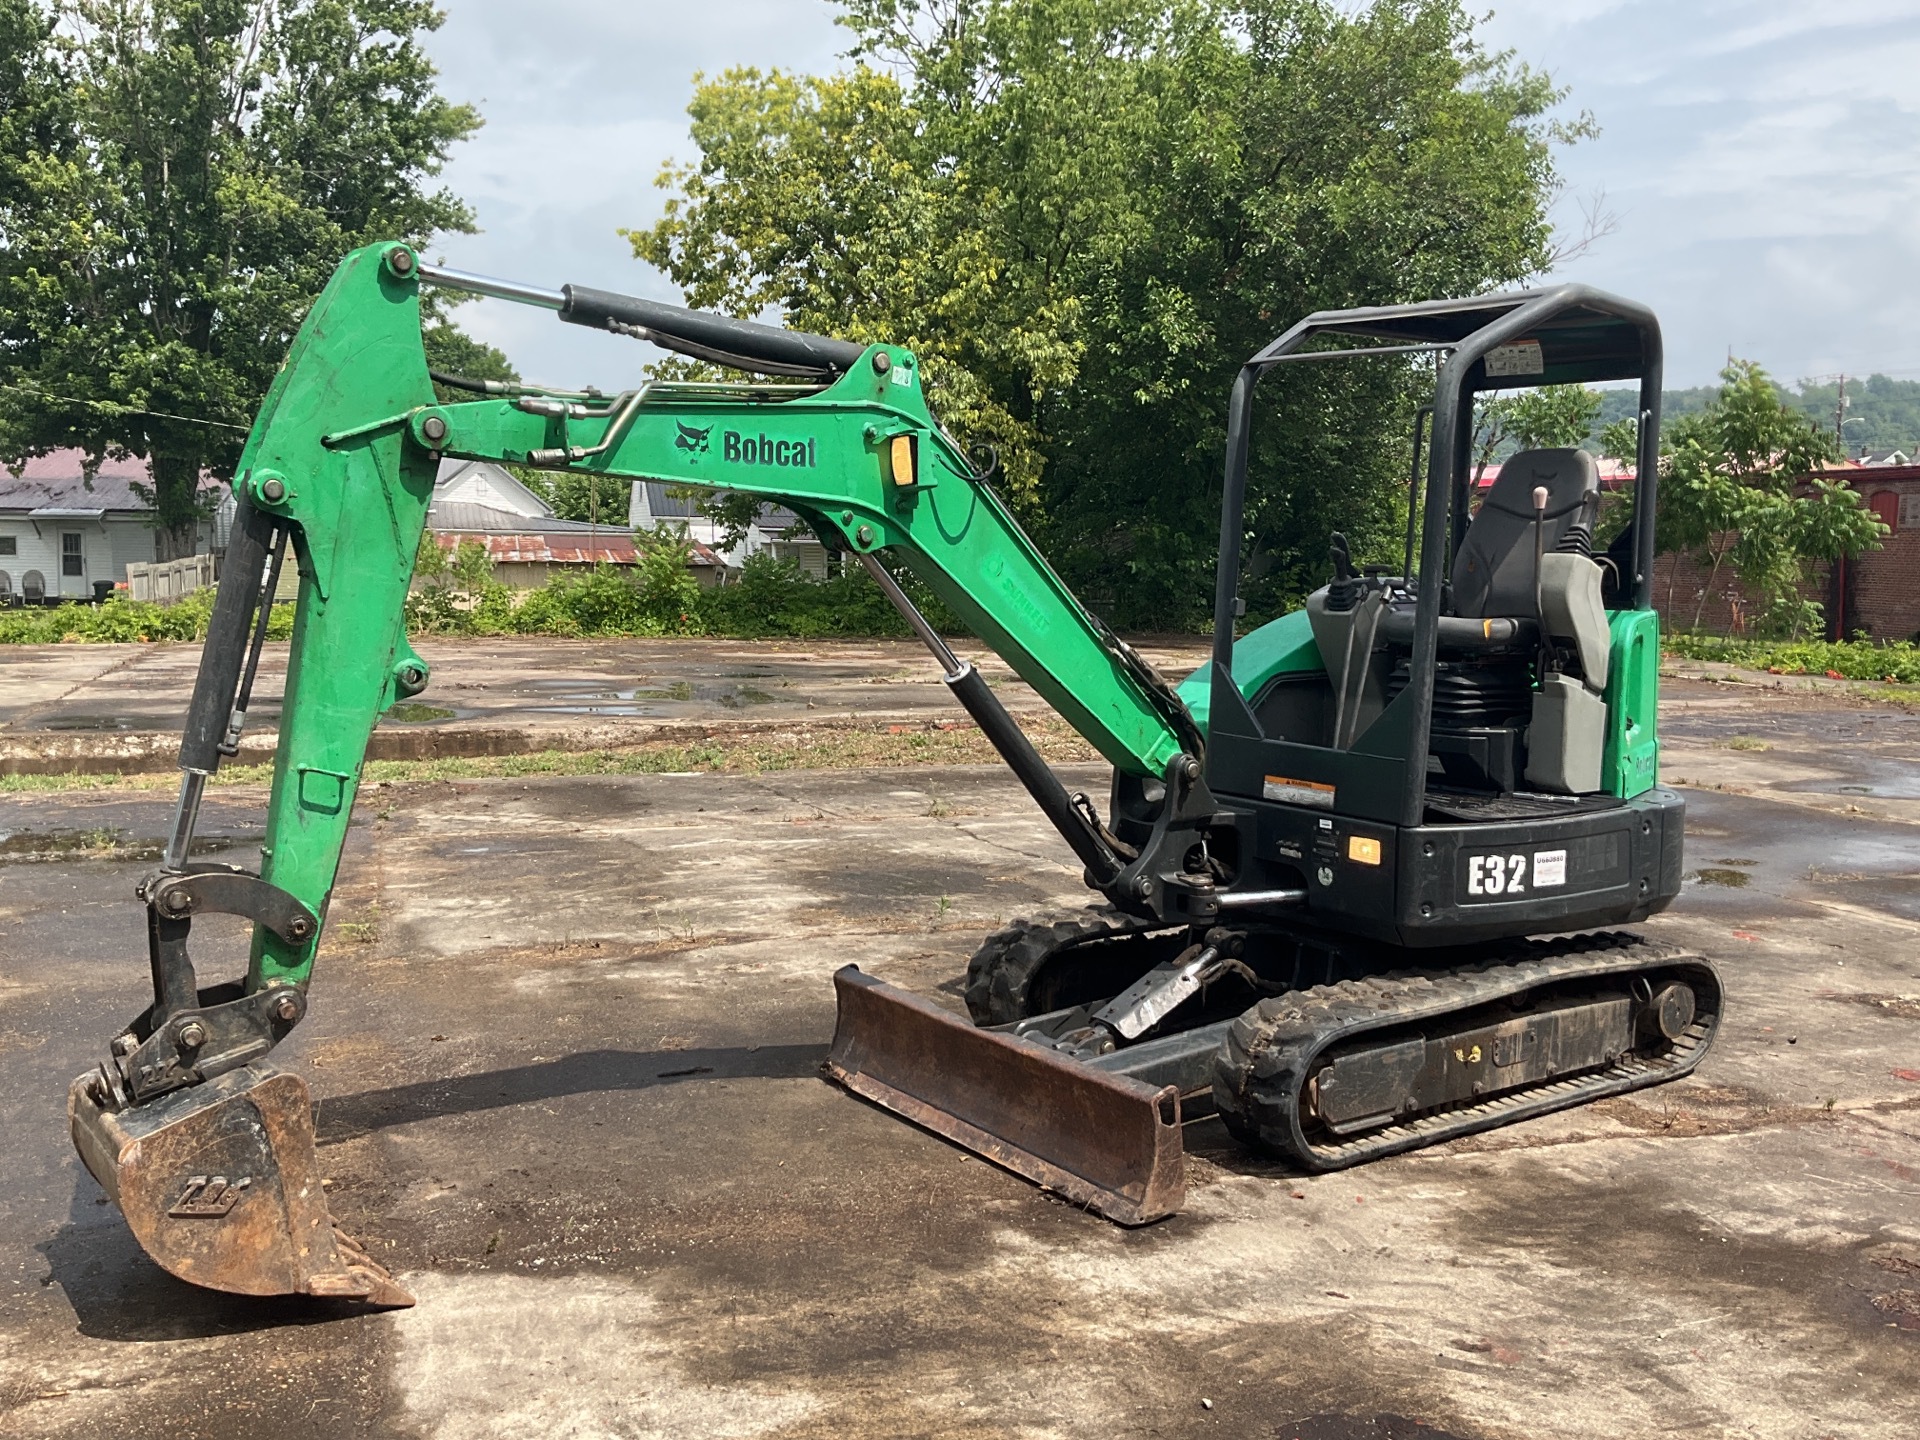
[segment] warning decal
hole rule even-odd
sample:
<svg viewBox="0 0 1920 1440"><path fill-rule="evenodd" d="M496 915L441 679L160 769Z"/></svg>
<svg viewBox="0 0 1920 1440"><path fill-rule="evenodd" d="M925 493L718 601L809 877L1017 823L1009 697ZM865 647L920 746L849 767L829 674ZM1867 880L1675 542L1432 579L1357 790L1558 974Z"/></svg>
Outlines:
<svg viewBox="0 0 1920 1440"><path fill-rule="evenodd" d="M1485 356L1485 374L1490 377L1540 375L1544 373L1544 362L1541 344L1536 340L1526 340L1507 345L1493 347Z"/></svg>

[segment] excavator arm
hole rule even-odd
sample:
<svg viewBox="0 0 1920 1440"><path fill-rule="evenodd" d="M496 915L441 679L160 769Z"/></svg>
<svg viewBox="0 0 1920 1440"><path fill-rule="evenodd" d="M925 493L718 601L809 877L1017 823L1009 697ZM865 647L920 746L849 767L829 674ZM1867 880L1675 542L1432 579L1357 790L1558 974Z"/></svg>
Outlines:
<svg viewBox="0 0 1920 1440"><path fill-rule="evenodd" d="M1073 597L1008 510L929 415L914 356L899 347L866 346L840 374L787 383L652 383L617 396L493 385L500 393L464 403L436 403L418 333L419 262L402 246L374 246L347 257L314 308L258 419L234 480L244 529L260 533L263 556L280 532L291 536L301 583L261 876L318 915L325 910L369 733L387 707L426 688L429 668L406 644L402 612L438 464L444 457L492 461L750 493L790 508L866 564L885 554L909 567L1121 772L1158 780L1199 742L1179 701ZM291 942L262 927L248 981L252 988L305 980L320 933ZM229 725L232 660L244 647L230 642L204 669L190 736ZM1098 877L1112 880L1125 864L1075 812L1050 811ZM233 613L255 615L258 598L239 576ZM964 702L986 691L948 666ZM792 333L730 322L749 339ZM204 746L183 769L210 769Z"/></svg>
<svg viewBox="0 0 1920 1440"><path fill-rule="evenodd" d="M330 1222L316 1179L306 1087L263 1059L307 1012L307 993L370 734L388 707L427 688L431 671L405 638L404 607L439 464L451 456L743 492L788 506L865 565L941 661L949 683L1086 866L1089 880L1122 906L1156 916L1173 904L1156 845L1130 846L1109 832L1085 797L1069 797L982 680L920 617L879 558L888 555L912 570L1157 807L1156 839L1207 812L1196 728L1173 691L1074 598L1009 512L929 413L914 355L896 346L858 346L574 287L553 293L436 270L402 244L376 244L347 255L315 303L261 409L235 472L235 523L182 744L180 797L164 863L145 884L154 999L113 1041L107 1061L74 1082L69 1105L77 1148L155 1259L185 1280L244 1293L313 1293L404 1305L406 1294ZM619 395L438 377L480 399L440 403L421 346L419 290L424 280L549 306L563 319L645 337L706 360L787 378L716 383L653 382ZM277 576L285 562L298 566L298 597L259 874L191 859L202 791L243 730ZM235 913L255 922L245 979L202 987L186 950L194 916Z"/></svg>

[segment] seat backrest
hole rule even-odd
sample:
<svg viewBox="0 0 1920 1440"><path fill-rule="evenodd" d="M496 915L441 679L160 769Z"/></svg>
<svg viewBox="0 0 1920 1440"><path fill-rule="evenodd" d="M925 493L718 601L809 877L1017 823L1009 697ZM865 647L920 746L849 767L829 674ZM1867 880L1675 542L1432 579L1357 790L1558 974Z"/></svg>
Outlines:
<svg viewBox="0 0 1920 1440"><path fill-rule="evenodd" d="M1506 461L1468 530L1452 569L1453 614L1468 617L1533 617L1535 609L1534 524L1533 490L1544 485L1549 492L1544 525L1544 549L1551 553L1599 492L1599 475L1593 457L1580 449L1523 450Z"/></svg>

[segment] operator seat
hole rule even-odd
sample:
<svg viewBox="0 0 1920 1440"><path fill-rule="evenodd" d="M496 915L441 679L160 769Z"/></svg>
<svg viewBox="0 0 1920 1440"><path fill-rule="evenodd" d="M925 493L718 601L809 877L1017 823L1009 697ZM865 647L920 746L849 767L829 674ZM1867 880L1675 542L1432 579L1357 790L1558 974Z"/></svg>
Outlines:
<svg viewBox="0 0 1920 1440"><path fill-rule="evenodd" d="M1452 614L1465 618L1526 617L1543 626L1550 637L1572 642L1580 674L1591 690L1605 690L1611 638L1602 593L1603 567L1591 557L1591 534L1600 499L1598 469L1591 455L1579 449L1523 450L1506 462L1461 545L1452 572ZM1533 492L1542 486L1549 492L1543 518L1536 520ZM1544 552L1535 578L1535 524L1541 527Z"/></svg>
<svg viewBox="0 0 1920 1440"><path fill-rule="evenodd" d="M1451 602L1440 618L1438 640L1442 654L1459 656L1504 652L1538 645L1540 616L1536 613L1534 490L1543 486L1549 491L1540 540L1546 553L1541 566L1539 602L1543 603L1548 634L1574 641L1582 673L1595 689L1605 688L1609 632L1598 585L1604 573L1587 552L1601 493L1594 458L1580 449L1523 450L1507 460L1468 529L1451 572ZM1380 635L1393 645L1412 645L1416 610L1410 601L1395 606L1384 618Z"/></svg>
<svg viewBox="0 0 1920 1440"><path fill-rule="evenodd" d="M1437 620L1438 657L1452 701L1448 720L1436 713L1430 733L1434 749L1462 774L1504 790L1522 788L1516 732L1502 716L1527 713L1523 788L1566 794L1590 793L1601 788L1611 636L1602 594L1603 567L1589 553L1600 496L1598 468L1586 451L1564 448L1521 451L1507 461L1476 514L1457 553L1450 580L1450 602ZM1333 745L1343 749L1378 716L1409 665L1418 620L1415 598L1358 582L1343 566L1345 543L1336 535L1336 582L1308 598L1307 609L1334 697ZM1542 632L1553 641L1570 642L1570 657L1542 642ZM1534 510L1534 492L1547 491L1544 511Z"/></svg>
<svg viewBox="0 0 1920 1440"><path fill-rule="evenodd" d="M1610 658L1610 629L1602 595L1603 567L1591 557L1591 533L1600 498L1597 466L1591 456L1578 449L1524 450L1506 462L1463 541L1452 572L1452 610L1456 616L1480 618L1490 632L1492 617L1528 617L1553 640L1571 642L1574 675L1562 670L1550 647L1542 650L1527 732L1525 782L1534 789L1558 793L1587 794L1601 789L1607 718L1604 698ZM1543 486L1547 493L1544 511L1535 511L1534 492ZM1545 549L1536 563L1536 542Z"/></svg>
<svg viewBox="0 0 1920 1440"><path fill-rule="evenodd" d="M1543 486L1549 491L1544 521L1544 549L1551 554L1560 551L1573 528L1584 520L1589 536L1601 489L1595 459L1581 449L1522 450L1506 461L1468 530L1452 568L1453 614L1466 618L1535 616L1534 550L1536 517L1533 490Z"/></svg>

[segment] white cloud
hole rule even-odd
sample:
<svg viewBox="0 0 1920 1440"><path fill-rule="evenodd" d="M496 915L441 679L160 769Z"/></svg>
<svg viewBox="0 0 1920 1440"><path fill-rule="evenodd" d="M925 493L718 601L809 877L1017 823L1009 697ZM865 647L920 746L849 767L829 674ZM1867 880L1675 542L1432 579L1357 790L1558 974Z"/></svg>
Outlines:
<svg viewBox="0 0 1920 1440"><path fill-rule="evenodd" d="M1603 190L1620 227L1561 273L1646 300L1663 316L1672 382L1707 383L1730 345L1786 376L1840 368L1920 371L1920 287L1913 284L1920 208L1920 0L1499 0L1482 36L1571 86L1568 108L1592 110L1604 133L1563 156L1569 192L1559 214L1575 220L1578 200ZM663 277L636 262L616 230L656 218L663 198L652 182L664 161L693 157L684 117L693 73L742 65L828 71L847 41L827 0L709 0L699 5L550 0L531 23L525 5L462 0L431 44L450 95L478 103L489 123L449 166L446 181L475 205L485 234L447 238L439 249L453 265L553 286L570 281L676 299ZM528 375L618 387L654 352L558 324L548 315L487 301L464 311L463 324L509 351Z"/></svg>
<svg viewBox="0 0 1920 1440"><path fill-rule="evenodd" d="M1545 4L1503 4L1488 23L1487 38L1545 67L1572 90L1567 106L1592 110L1603 130L1599 138L1564 153L1561 165L1573 197L1604 190L1620 226L1561 274L1631 295L1654 306L1666 331L1669 379L1676 384L1708 383L1731 348L1788 377L1839 369L1914 370L1920 297L1909 282L1920 203L1920 100L1908 78L1920 67L1920 0L1857 0L1845 6L1809 0L1725 0L1677 5L1665 0L1635 0L1593 14Z"/></svg>
<svg viewBox="0 0 1920 1440"><path fill-rule="evenodd" d="M685 115L696 71L715 73L738 64L821 72L833 68L846 39L827 0L707 0L698 5L606 4L598 0L549 0L536 11L500 0L460 0L427 45L442 71L442 89L452 98L475 103L487 120L484 129L456 151L443 179L475 208L481 234L443 237L434 252L456 267L552 287L571 282L677 301L679 295L662 276L637 262L617 229L643 226L659 216L664 196L653 183L664 161L694 158ZM659 353L649 347L559 324L550 313L485 300L462 309L461 324L473 334L506 350L524 374L546 380L621 388Z"/></svg>

